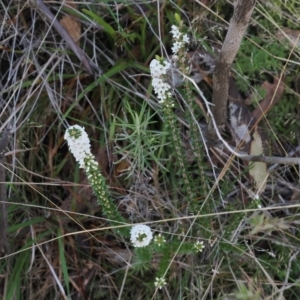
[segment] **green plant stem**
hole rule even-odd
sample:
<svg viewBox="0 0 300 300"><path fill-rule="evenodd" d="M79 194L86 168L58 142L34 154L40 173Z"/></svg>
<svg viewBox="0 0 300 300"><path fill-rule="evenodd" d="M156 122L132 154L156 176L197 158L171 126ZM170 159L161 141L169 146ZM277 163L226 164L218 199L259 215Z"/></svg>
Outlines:
<svg viewBox="0 0 300 300"><path fill-rule="evenodd" d="M85 158L84 162L85 166L84 168L87 175L89 181L97 197L98 203L101 205L104 212L108 217L113 225L118 225L127 223L121 215L117 209L115 204L113 203L109 194L105 179L99 170L97 162L95 162L94 157L90 155ZM129 228L119 228L118 231L125 237L129 236Z"/></svg>
<svg viewBox="0 0 300 300"><path fill-rule="evenodd" d="M179 164L179 171L181 174L183 179L184 187L187 193L188 203L192 203L196 200L196 196L193 190L192 185L192 181L187 171L186 167L183 153L184 153L181 143L181 141L180 134L175 122L176 118L176 117L173 111L172 106L171 99L168 99L164 104L163 108L167 123L171 130L171 134L173 143L175 149L176 155L177 160Z"/></svg>

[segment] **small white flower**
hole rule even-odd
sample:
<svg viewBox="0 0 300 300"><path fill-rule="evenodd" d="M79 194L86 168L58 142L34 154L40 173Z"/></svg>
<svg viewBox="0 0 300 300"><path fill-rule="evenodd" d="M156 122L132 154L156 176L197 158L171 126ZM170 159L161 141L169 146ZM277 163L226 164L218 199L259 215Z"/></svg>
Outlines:
<svg viewBox="0 0 300 300"><path fill-rule="evenodd" d="M151 76L154 77L159 77L161 74L159 70L160 70L160 64L158 60L154 59L153 59L150 64L150 68Z"/></svg>
<svg viewBox="0 0 300 300"><path fill-rule="evenodd" d="M74 155L75 159L79 162L81 168L82 166L83 168L84 159L86 156L91 155L90 142L90 141L86 132L84 128L78 125L74 125L74 126L69 127L66 132L64 137L67 142L69 146L70 152Z"/></svg>
<svg viewBox="0 0 300 300"><path fill-rule="evenodd" d="M157 59L153 59L150 64L150 70L152 77L159 77L166 74L170 67L171 66L169 62L165 60L163 61L158 61Z"/></svg>
<svg viewBox="0 0 300 300"><path fill-rule="evenodd" d="M190 41L190 40L187 34L184 34L182 38L182 41L185 43L189 43Z"/></svg>
<svg viewBox="0 0 300 300"><path fill-rule="evenodd" d="M154 284L154 285L160 289L162 289L162 287L166 285L166 281L164 277L156 277Z"/></svg>
<svg viewBox="0 0 300 300"><path fill-rule="evenodd" d="M166 239L165 241L164 235L163 237L161 234L159 234L155 236L154 241L159 247L166 243Z"/></svg>
<svg viewBox="0 0 300 300"><path fill-rule="evenodd" d="M175 54L177 54L182 46L183 46L183 42L179 41L178 41L174 42L174 43L171 49L173 50L171 51Z"/></svg>
<svg viewBox="0 0 300 300"><path fill-rule="evenodd" d="M275 258L277 256L272 252L267 252L271 257Z"/></svg>
<svg viewBox="0 0 300 300"><path fill-rule="evenodd" d="M198 240L193 246L194 250L197 252L202 252L205 247L203 244L203 241L199 242Z"/></svg>
<svg viewBox="0 0 300 300"><path fill-rule="evenodd" d="M130 239L134 246L135 247L144 247L148 245L151 241L153 237L153 235L149 226L145 225L137 225L133 226L130 233L131 235Z"/></svg>
<svg viewBox="0 0 300 300"><path fill-rule="evenodd" d="M181 34L178 27L176 25L172 25L171 28L171 32L173 36L173 39L179 39L181 35Z"/></svg>
<svg viewBox="0 0 300 300"><path fill-rule="evenodd" d="M172 24L171 30L172 36L173 34L174 43L171 49L172 49L173 54L176 55L180 50L180 49L184 47L184 44L188 44L190 41L190 40L187 34L183 34L177 26L173 25Z"/></svg>
<svg viewBox="0 0 300 300"><path fill-rule="evenodd" d="M256 194L253 200L259 210L260 208L261 210L262 206L261 201L259 196L260 195Z"/></svg>

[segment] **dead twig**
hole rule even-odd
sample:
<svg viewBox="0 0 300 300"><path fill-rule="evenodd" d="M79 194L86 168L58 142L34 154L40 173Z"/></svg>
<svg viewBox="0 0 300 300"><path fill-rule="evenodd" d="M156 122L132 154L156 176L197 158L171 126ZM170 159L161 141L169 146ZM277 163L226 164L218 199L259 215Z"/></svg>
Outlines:
<svg viewBox="0 0 300 300"><path fill-rule="evenodd" d="M282 157L268 156L258 155L260 156L248 155L244 155L246 156L241 156L240 158L247 161L258 162L264 162L270 164L275 164L294 165L300 165L300 157Z"/></svg>
<svg viewBox="0 0 300 300"><path fill-rule="evenodd" d="M274 164L295 165L300 165L300 157L278 157L274 156L254 155L249 155L244 152L238 151L235 150L237 149L232 148L228 145L232 155L236 156L241 159L244 160L254 162L263 162L269 164ZM217 152L221 153L224 151L216 147L211 148L218 151Z"/></svg>

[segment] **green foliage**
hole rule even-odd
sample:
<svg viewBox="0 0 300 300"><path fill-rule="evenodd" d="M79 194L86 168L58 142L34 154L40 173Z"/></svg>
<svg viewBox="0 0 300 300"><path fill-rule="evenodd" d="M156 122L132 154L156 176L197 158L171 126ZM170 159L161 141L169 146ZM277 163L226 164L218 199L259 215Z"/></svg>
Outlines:
<svg viewBox="0 0 300 300"><path fill-rule="evenodd" d="M270 119L270 125L277 130L275 131L284 137L284 141L285 140L292 144L296 142L297 136L297 132L299 128L297 120L295 120L294 115L295 112L298 108L298 100L296 96L289 94L285 94L279 103L272 110L269 115Z"/></svg>
<svg viewBox="0 0 300 300"><path fill-rule="evenodd" d="M249 82L247 82L242 78L246 78L256 84L256 79L258 76L263 79L268 77L261 72L267 72L278 73L282 70L283 64L277 57L286 57L288 53L286 47L280 43L275 41L265 42L263 38L254 36L249 39L244 40L240 47L239 52L236 59L235 66L236 70L242 73L243 77L236 76L237 83L239 87L242 91L247 91L249 88Z"/></svg>
<svg viewBox="0 0 300 300"><path fill-rule="evenodd" d="M166 144L166 140L167 132L161 130L155 130L157 122L156 117L156 113L151 113L151 111L148 107L146 102L143 103L138 112L133 109L133 105L126 99L124 99L124 107L126 110L126 115L124 116L127 120L127 122L122 118L115 116L115 120L112 126L116 128L115 140L119 146L115 152L123 156L120 161L125 159L130 161L130 169L124 171L128 174L127 177L131 177L135 172L141 174L146 174L150 172L154 162L160 167L161 171L166 170L162 162L161 155L162 149Z"/></svg>
<svg viewBox="0 0 300 300"><path fill-rule="evenodd" d="M143 274L150 269L151 265L150 263L152 258L152 254L151 247L142 247L140 248L136 248L135 251L136 256L135 257L133 261L134 268L134 272L138 272L139 274Z"/></svg>
<svg viewBox="0 0 300 300"><path fill-rule="evenodd" d="M70 281L68 271L67 263L66 261L64 245L61 237L58 239L59 249L59 255L60 261L62 268L64 279L65 285L67 290L67 294L70 295L70 285L69 287ZM57 234L59 236L63 235L62 234L62 232L60 228L59 227Z"/></svg>
<svg viewBox="0 0 300 300"><path fill-rule="evenodd" d="M296 19L289 16L297 16L299 11L298 9L299 5L299 1L297 0L286 1L278 0L269 1L258 3L258 11L254 13L259 20L259 25L268 30L272 31L276 28L288 27L294 29L299 29L299 25Z"/></svg>

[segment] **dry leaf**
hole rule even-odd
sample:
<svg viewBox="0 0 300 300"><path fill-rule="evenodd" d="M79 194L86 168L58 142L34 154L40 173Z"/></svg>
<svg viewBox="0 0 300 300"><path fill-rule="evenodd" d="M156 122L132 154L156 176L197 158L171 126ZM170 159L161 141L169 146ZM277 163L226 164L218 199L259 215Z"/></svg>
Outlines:
<svg viewBox="0 0 300 300"><path fill-rule="evenodd" d="M73 16L65 15L60 21L61 24L66 30L72 39L78 44L79 44L79 40L81 33L81 29L80 22L78 22L76 18L72 17ZM65 6L71 7L75 9L77 9L77 3L76 5L73 1L67 0L65 2Z"/></svg>
<svg viewBox="0 0 300 300"><path fill-rule="evenodd" d="M288 41L291 46L292 46L293 48L296 43L296 47L300 47L300 30L295 30L288 28L283 28L277 31L279 32L276 33L276 37L281 41L283 42Z"/></svg>
<svg viewBox="0 0 300 300"><path fill-rule="evenodd" d="M267 114L270 109L280 100L283 94L284 90L284 85L282 81L280 81L276 78L274 78L274 83L270 83L266 81L261 86L267 93L264 99L263 99L252 113L253 118L254 118L257 123L258 124L262 117Z"/></svg>
<svg viewBox="0 0 300 300"><path fill-rule="evenodd" d="M264 191L266 186L266 182L269 174L267 170L267 166L266 163L260 162L254 162L252 166L249 171L250 176L253 178L256 187L258 192L260 193ZM264 153L264 149L262 139L258 129L255 126L255 130L253 132L251 145L250 150L250 155L261 155Z"/></svg>

